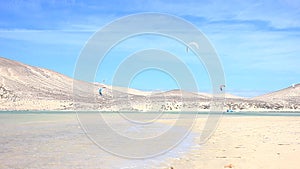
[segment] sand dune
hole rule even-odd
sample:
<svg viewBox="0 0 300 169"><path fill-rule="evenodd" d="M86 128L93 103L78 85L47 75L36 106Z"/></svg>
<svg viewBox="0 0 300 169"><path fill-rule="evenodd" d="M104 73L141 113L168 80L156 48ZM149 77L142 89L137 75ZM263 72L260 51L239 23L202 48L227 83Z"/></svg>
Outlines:
<svg viewBox="0 0 300 169"><path fill-rule="evenodd" d="M284 89L283 89L273 92L263 95L253 98L253 99L257 100L274 101L291 102L297 103L298 100L300 100L300 84L295 84L292 86L288 87Z"/></svg>
<svg viewBox="0 0 300 169"><path fill-rule="evenodd" d="M75 80L69 77L47 69L30 66L25 64L0 57L0 110L71 110L75 109L90 110L114 110L141 111L150 110L155 106L155 110L178 111L183 109L188 111L209 110L212 95L207 93L198 93L179 90L161 91L146 91L116 86L111 86L99 83L91 83ZM277 110L300 110L300 84L271 93L250 99L240 97L225 93L226 101L223 109L231 109L236 111ZM105 87L104 92L106 97L100 97L97 90L101 87Z"/></svg>

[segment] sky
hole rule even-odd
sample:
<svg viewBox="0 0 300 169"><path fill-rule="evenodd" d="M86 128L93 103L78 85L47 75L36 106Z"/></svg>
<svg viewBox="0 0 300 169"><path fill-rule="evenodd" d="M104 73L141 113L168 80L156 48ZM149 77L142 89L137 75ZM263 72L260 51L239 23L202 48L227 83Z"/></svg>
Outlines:
<svg viewBox="0 0 300 169"><path fill-rule="evenodd" d="M300 82L300 19L300 1L294 0L278 0L248 1L230 0L225 2L221 0L208 1L192 0L136 0L126 1L122 0L100 1L68 0L14 0L8 1L0 0L0 56L32 65L53 70L71 77L73 76L77 60L84 46L94 33L118 18L134 14L148 12L155 12L173 15L183 19L193 24L205 35L217 52L224 70L226 82L226 91L239 96L251 97L281 89ZM116 47L107 55L97 71L95 81L111 84L115 69L126 56L142 48L163 48L182 58L192 71L201 91L210 91L209 76L201 63L197 63L191 58L195 56L184 56L189 54L185 53L177 42L168 42L173 39L148 35L148 36L132 38ZM164 72L155 70L147 70L136 75L132 80L130 87L146 90L165 90L177 88L176 77L172 77ZM121 59L115 55L122 55Z"/></svg>

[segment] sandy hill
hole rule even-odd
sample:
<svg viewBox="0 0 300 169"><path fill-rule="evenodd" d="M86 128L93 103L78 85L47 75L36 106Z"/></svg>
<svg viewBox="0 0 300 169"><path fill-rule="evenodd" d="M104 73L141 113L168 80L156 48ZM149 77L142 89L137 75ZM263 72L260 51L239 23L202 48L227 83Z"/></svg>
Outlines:
<svg viewBox="0 0 300 169"><path fill-rule="evenodd" d="M196 93L178 90L156 92L142 91L123 87L113 86L97 83L91 83L74 80L72 78L50 70L27 65L22 63L0 57L0 110L64 110L81 109L117 111L118 110L133 110L144 111L151 108L167 110L179 110L182 108L188 108L192 110L197 109L209 109L209 105L211 100L211 94L203 93ZM251 99L247 99L228 94L225 95L226 99L225 107L229 109L239 110L272 109L278 110L283 109L300 109L300 84ZM99 87L104 87L104 96L99 96L98 91ZM184 104L181 98L184 98ZM74 82L77 84L73 87Z"/></svg>
<svg viewBox="0 0 300 169"><path fill-rule="evenodd" d="M253 100L259 100L271 102L280 102L291 103L295 104L299 102L300 100L300 84L295 84L293 85L288 87L277 91L266 94L256 97L253 98Z"/></svg>
<svg viewBox="0 0 300 169"><path fill-rule="evenodd" d="M209 95L202 94L198 93L189 92L177 89L172 90L159 93L158 95L161 94L159 95L163 95L167 97L176 97L191 98L199 98L208 99L210 98Z"/></svg>
<svg viewBox="0 0 300 169"><path fill-rule="evenodd" d="M17 99L29 98L43 99L47 98L50 99L54 99L59 97L61 99L70 99L69 94L71 90L72 79L68 77L50 70L40 68L27 65L14 61L3 58L0 57L0 85L3 91L9 91L11 93L5 97L7 98L14 97ZM2 99L5 93L2 91Z"/></svg>
<svg viewBox="0 0 300 169"><path fill-rule="evenodd" d="M136 102L143 102L148 96L153 94L153 92L148 92L127 88L96 83L90 83L74 80L72 78L50 70L27 65L19 62L0 57L0 110L42 110L65 109L72 109L75 107L81 109L109 109L118 105L123 105L130 100L135 99ZM97 90L101 87L105 87L104 91L105 97L100 97ZM73 87L73 82L77 85Z"/></svg>
<svg viewBox="0 0 300 169"><path fill-rule="evenodd" d="M72 93L73 89L72 85L73 83L73 79L61 74L50 70L27 65L19 62L14 61L0 57L0 104L1 102L0 109L13 109L11 110L20 109L65 109L72 106L73 95ZM79 82L87 85L91 85L91 84L83 82ZM78 86L78 91L84 91L84 89L80 89ZM81 94L83 99L87 95Z"/></svg>

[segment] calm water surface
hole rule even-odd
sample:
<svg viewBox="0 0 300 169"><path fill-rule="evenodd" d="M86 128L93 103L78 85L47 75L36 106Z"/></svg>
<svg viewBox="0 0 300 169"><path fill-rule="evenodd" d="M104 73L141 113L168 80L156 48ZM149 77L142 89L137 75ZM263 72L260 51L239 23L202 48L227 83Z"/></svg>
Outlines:
<svg viewBox="0 0 300 169"><path fill-rule="evenodd" d="M77 118L76 112L67 112L11 111L4 111L0 113L0 168L105 168L150 168L157 168L160 166L169 166L163 163L169 158L179 158L195 146L192 138L197 137L192 133L180 144L169 152L149 159L141 159L137 160L119 157L102 150L89 139L81 128ZM170 124L159 123L151 127L141 127L126 125L122 121L112 118L120 115L116 112L107 112L102 114L116 131L130 136L153 137L164 131L168 131ZM163 116L152 113L145 113L141 116L134 113L122 114L129 118L140 117L134 120L144 120L145 124L153 122L150 119L160 118L168 121L177 119L179 113L174 112L167 113ZM254 112L235 112L233 113L226 113L223 115L236 117L245 116L291 116L300 117L300 112L264 112L260 113ZM204 118L207 117L208 113L199 113L199 116ZM117 148L118 146L118 140L110 140ZM176 126L179 131L185 126ZM183 118L189 118L188 115ZM125 147L119 147L121 150ZM96 112L87 112L90 113L98 113ZM161 145L165 144L162 141Z"/></svg>
<svg viewBox="0 0 300 169"><path fill-rule="evenodd" d="M0 163L0 168L105 168L150 168L157 168L160 166L169 166L163 163L169 158L178 158L189 150L194 146L193 139L196 135L191 134L182 142L176 147L169 152L149 159L131 159L119 157L102 150L89 139L81 128L75 112L56 112L18 111L12 112L0 112ZM117 113L104 113L104 115L116 130L116 131L133 136L142 132L142 136L154 136L165 130L167 132L170 125L159 123L153 127L144 128L142 127L128 126L121 122L112 118ZM150 119L156 117L155 113L144 117L145 122L151 122ZM169 120L177 118L177 114L170 114L163 119ZM117 148L118 146L118 140L110 140ZM127 117L134 116L134 113L130 113ZM183 127L179 125L178 132ZM161 145L165 144L162 141ZM125 147L118 147L122 149Z"/></svg>

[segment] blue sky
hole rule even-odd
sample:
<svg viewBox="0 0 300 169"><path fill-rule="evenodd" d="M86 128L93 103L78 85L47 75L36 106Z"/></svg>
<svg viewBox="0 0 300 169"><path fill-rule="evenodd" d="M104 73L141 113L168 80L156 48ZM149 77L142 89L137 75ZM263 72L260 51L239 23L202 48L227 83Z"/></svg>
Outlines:
<svg viewBox="0 0 300 169"><path fill-rule="evenodd" d="M72 77L76 62L82 48L94 32L115 19L132 14L144 12L157 12L171 14L182 18L192 23L207 36L219 55L226 77L226 90L231 93L243 96L253 96L280 89L300 82L300 47L300 2L292 0L248 1L229 0L225 2L220 0L210 1L188 0L181 1L161 0L148 0L142 1L138 0L124 1L120 0L104 1L60 0L49 0L45 1L39 0L16 0L8 1L0 0L0 56L26 63L32 65L50 69ZM162 73L148 71L144 74L139 74L132 83L132 87L143 89L165 89L176 88L176 82ZM199 72L195 71L197 81L203 90L210 90L208 78L201 75L206 71L201 68ZM98 72L96 81L106 80L109 84L113 71L108 65L106 69ZM109 64L116 65L120 60L114 58L113 53L111 53ZM191 64L192 69L200 66ZM138 42L133 39L131 45ZM121 44L120 51L124 50ZM164 82L160 79L169 79Z"/></svg>

